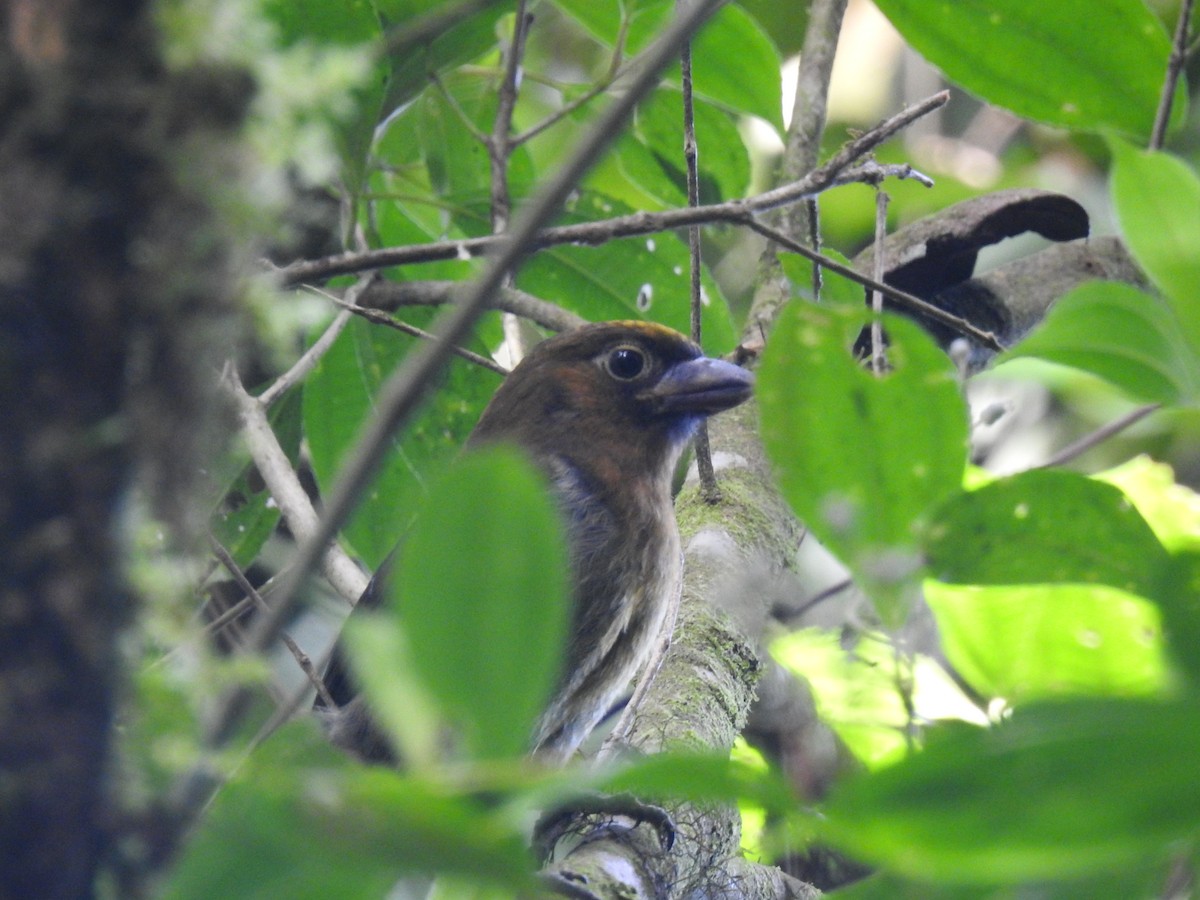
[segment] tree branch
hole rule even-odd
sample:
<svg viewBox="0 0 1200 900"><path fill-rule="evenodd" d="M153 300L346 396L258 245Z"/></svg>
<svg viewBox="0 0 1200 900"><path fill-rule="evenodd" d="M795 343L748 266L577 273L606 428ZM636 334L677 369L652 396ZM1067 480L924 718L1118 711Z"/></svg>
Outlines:
<svg viewBox="0 0 1200 900"><path fill-rule="evenodd" d="M1188 36L1194 0L1183 0L1179 13L1164 81L1149 143L1149 149L1158 150L1162 148L1165 138L1178 82L1188 58Z"/></svg>
<svg viewBox="0 0 1200 900"><path fill-rule="evenodd" d="M886 167L866 165L850 170L850 166L911 122L941 106L949 99L944 90L888 119L842 147L828 162L791 184L748 198L692 208L673 209L655 213L641 212L605 220L544 229L530 235L524 249L529 252L561 244L598 245L614 239L720 222L741 223L747 213L756 214L801 200L837 186L852 183L876 183L880 177L910 177L930 183L926 177L907 166ZM506 239L500 235L471 238L341 254L292 264L276 271L283 287L373 269L479 256L499 251Z"/></svg>

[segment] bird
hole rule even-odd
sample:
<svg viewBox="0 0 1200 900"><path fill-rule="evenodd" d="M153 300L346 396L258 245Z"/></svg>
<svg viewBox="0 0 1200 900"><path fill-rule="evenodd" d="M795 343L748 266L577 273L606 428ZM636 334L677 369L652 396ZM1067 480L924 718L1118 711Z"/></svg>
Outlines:
<svg viewBox="0 0 1200 900"><path fill-rule="evenodd" d="M530 738L531 755L548 764L563 764L613 708L652 655L655 644L681 588L682 552L673 508L672 481L678 461L703 418L741 404L753 394L754 374L736 364L705 356L698 345L671 328L646 321L612 321L585 325L541 342L506 376L466 442L467 449L501 443L517 446L544 475L565 528L572 589L570 625L562 675ZM397 762L392 750L336 654L325 679L338 710L323 710L330 741L366 761ZM386 564L369 584L359 606L378 604L388 569Z"/></svg>

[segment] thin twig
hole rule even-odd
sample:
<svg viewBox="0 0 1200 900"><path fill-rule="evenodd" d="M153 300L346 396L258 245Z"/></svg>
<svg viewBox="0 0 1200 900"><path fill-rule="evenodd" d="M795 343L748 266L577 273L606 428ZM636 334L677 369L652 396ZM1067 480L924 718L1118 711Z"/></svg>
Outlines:
<svg viewBox="0 0 1200 900"><path fill-rule="evenodd" d="M773 610L773 614L787 624L795 622L814 608L841 593L853 587L854 583L852 579L846 578L823 589L794 609Z"/></svg>
<svg viewBox="0 0 1200 900"><path fill-rule="evenodd" d="M1177 22L1160 99L1149 143L1149 150L1159 150L1163 147L1179 79L1184 69L1188 54L1188 35L1193 4L1193 0L1183 0Z"/></svg>
<svg viewBox="0 0 1200 900"><path fill-rule="evenodd" d="M820 225L820 214L819 199L815 197L805 200L807 211L806 217L809 228L808 241L813 250L819 253L822 251L822 243ZM816 262L812 262L811 286L814 302L820 302L823 285L823 273L822 266Z"/></svg>
<svg viewBox="0 0 1200 900"><path fill-rule="evenodd" d="M885 360L882 321L883 305L883 293L878 290L871 290L871 305L874 315L871 322L870 332L871 344L871 367L875 375L881 375L885 367ZM884 276L884 251L883 246L887 228L887 212L889 197L887 193L881 189L876 189L876 209L874 243L874 263L872 277L877 282L882 283Z"/></svg>
<svg viewBox="0 0 1200 900"><path fill-rule="evenodd" d="M1074 441L1041 464L1037 468L1051 467L1067 463L1110 438L1130 427L1162 407L1162 403L1154 403L1137 407L1119 418Z"/></svg>
<svg viewBox="0 0 1200 900"><path fill-rule="evenodd" d="M465 286L461 281L394 281L381 279L359 298L362 306L387 311L394 310L402 306L439 306L455 302ZM557 305L515 288L500 288L492 298L492 308L517 315L543 327L557 332L573 330L587 323L584 318Z"/></svg>
<svg viewBox="0 0 1200 900"><path fill-rule="evenodd" d="M790 251L796 253L868 288L880 292L897 303L913 311L934 319L962 334L997 352L1006 350L993 333L981 329L966 320L952 314L916 296L864 275L852 268L844 265L829 257L815 252L756 219L748 218L744 224Z"/></svg>
<svg viewBox="0 0 1200 900"><path fill-rule="evenodd" d="M396 319L382 311L352 304L333 295L310 288L325 297L338 306L372 323L388 327L414 337L429 340L436 339L431 333L411 324ZM508 370L493 360L460 346L452 347L452 353L474 364L503 376L508 375Z"/></svg>
<svg viewBox="0 0 1200 900"><path fill-rule="evenodd" d="M265 405L246 391L232 365L228 365L223 375L222 386L233 402L240 420L242 435L256 467L294 537L301 544L317 531L319 521L315 510L267 418ZM353 605L366 587L368 579L359 567L335 544L329 544L320 560L322 573L334 589L348 604Z"/></svg>
<svg viewBox="0 0 1200 900"><path fill-rule="evenodd" d="M519 92L520 71L530 19L525 0L517 0L512 38L504 56L504 70L491 135L486 139L491 171L491 221L493 233L499 234L506 230L511 210L511 200L508 185L508 169L511 152L511 135L514 112ZM511 273L504 282L511 283Z"/></svg>
<svg viewBox="0 0 1200 900"><path fill-rule="evenodd" d="M683 118L683 149L686 172L687 201L689 209L699 207L698 146L695 132L691 45L689 41L681 50L681 75ZM702 252L700 226L694 225L688 229L690 272L690 336L695 343L700 344L702 339ZM721 497L712 462L707 422L702 420L697 429L694 446L701 497L708 503L717 503ZM677 9L682 0L677 0Z"/></svg>
<svg viewBox="0 0 1200 900"><path fill-rule="evenodd" d="M210 545L214 553L250 601L264 611L268 609L268 605L257 589L253 586L229 551L214 535L209 534ZM332 709L338 708L324 681L316 671L309 657L286 632L281 632L280 637L311 684L326 704Z"/></svg>
<svg viewBox="0 0 1200 900"><path fill-rule="evenodd" d="M277 378L270 386L259 394L258 401L264 408L269 408L280 397L307 377L344 329L350 319L350 312L346 311L337 315L326 329L288 370ZM378 277L378 273L372 272L359 278L357 282L345 292L344 302L347 307L354 308L362 294Z"/></svg>
<svg viewBox="0 0 1200 900"><path fill-rule="evenodd" d="M746 199L652 213L641 212L605 220L544 229L530 237L529 252L561 244L599 245L615 239L719 222L740 223L747 211L758 213L811 197L831 188L849 183L877 183L881 177L913 178L929 186L932 180L907 166L862 165L850 170L852 164L916 119L943 105L950 95L945 90L884 121L844 146L824 164L791 184ZM276 271L283 287L366 270L428 262L475 257L497 251L505 240L497 235L340 254L294 263Z"/></svg>
<svg viewBox="0 0 1200 900"><path fill-rule="evenodd" d="M628 12L624 9L608 70L600 80L582 95L568 102L525 131L511 138L512 147L519 146L536 137L607 91L620 75L630 19Z"/></svg>
<svg viewBox="0 0 1200 900"><path fill-rule="evenodd" d="M727 0L700 0L667 27L659 38L640 55L640 64L626 92L608 105L561 168L521 211L486 267L457 304L445 310L432 330L438 340L418 345L402 362L383 385L377 397L377 412L360 436L327 500L326 510L315 532L301 543L292 566L285 574L271 612L257 619L246 650L259 653L271 644L296 603L300 587L341 526L379 466L392 435L408 421L432 386L431 382L450 354L450 348L462 340L485 309L504 276L530 250L543 223L557 211L582 176L621 131L625 121L635 104L655 85L663 68L676 57L684 40ZM206 745L215 748L225 744L248 706L251 693L240 686L218 698L205 738ZM199 767L188 782L183 808L194 811L204 800L212 786Z"/></svg>

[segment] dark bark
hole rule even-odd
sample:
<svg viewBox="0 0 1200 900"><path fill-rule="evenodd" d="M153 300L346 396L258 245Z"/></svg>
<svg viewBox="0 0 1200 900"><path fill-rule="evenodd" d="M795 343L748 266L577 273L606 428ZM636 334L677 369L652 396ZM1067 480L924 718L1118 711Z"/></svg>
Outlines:
<svg viewBox="0 0 1200 900"><path fill-rule="evenodd" d="M108 849L113 818L104 779L110 761L111 723L120 681L117 640L135 607L122 575L119 521L132 480L148 475L159 497L181 500L208 402L196 372L215 363L205 344L228 321L219 245L194 239L206 221L203 202L181 190L173 176L170 150L194 130L185 99L193 82L169 77L158 59L145 3L6 0L0 6L0 234L0 547L0 896L70 898L90 896L97 869ZM206 102L206 124L236 122L244 103L233 86L227 103Z"/></svg>

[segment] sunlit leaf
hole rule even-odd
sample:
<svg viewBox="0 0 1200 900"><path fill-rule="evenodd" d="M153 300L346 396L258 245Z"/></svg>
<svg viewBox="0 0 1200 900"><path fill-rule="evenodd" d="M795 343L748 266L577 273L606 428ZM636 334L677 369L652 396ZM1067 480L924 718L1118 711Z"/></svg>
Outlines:
<svg viewBox="0 0 1200 900"><path fill-rule="evenodd" d="M937 621L943 651L957 672L982 696L1003 698L1010 703L1071 694L1121 695L1151 694L1164 690L1170 682L1159 610L1151 601L1104 586L1069 584L992 587L951 586L927 581L924 593Z"/></svg>
<svg viewBox="0 0 1200 900"><path fill-rule="evenodd" d="M171 877L164 896L173 900L208 900L213 897L266 898L376 898L385 896L400 876L442 871L518 888L528 887L530 869L521 832L485 815L471 798L456 796L383 767L358 765L332 750L314 733L299 748L281 750L281 744L296 744L302 735L293 727L270 740L238 779L222 789Z"/></svg>

